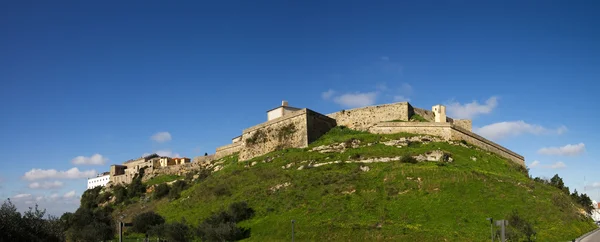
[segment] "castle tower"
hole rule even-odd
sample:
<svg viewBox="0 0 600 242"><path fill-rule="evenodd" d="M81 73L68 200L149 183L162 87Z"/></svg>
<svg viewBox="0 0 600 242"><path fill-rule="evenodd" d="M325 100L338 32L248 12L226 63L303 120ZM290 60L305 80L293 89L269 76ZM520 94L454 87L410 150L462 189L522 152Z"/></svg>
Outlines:
<svg viewBox="0 0 600 242"><path fill-rule="evenodd" d="M435 122L444 123L446 122L446 107L442 105L436 105L432 107L432 110L435 115Z"/></svg>

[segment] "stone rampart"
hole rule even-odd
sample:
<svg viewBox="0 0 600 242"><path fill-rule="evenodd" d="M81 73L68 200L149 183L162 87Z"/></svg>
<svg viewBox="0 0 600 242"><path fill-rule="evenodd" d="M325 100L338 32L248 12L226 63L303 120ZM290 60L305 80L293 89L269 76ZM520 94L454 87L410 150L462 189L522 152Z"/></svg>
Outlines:
<svg viewBox="0 0 600 242"><path fill-rule="evenodd" d="M430 122L434 122L435 120L435 115L432 111L419 108L415 108L409 107L412 108L411 117L413 113L419 115L425 119Z"/></svg>
<svg viewBox="0 0 600 242"><path fill-rule="evenodd" d="M382 134L397 133L401 132L423 134L437 136L446 140L463 140L478 147L483 150L491 152L503 157L523 166L525 166L524 157L506 148L455 124L449 123L403 122L382 122L371 128L368 132ZM454 120L455 123L458 120Z"/></svg>
<svg viewBox="0 0 600 242"><path fill-rule="evenodd" d="M311 110L307 110L307 126L308 142L309 144L315 141L330 130L330 129L334 128L337 124L336 120L329 117L313 111Z"/></svg>
<svg viewBox="0 0 600 242"><path fill-rule="evenodd" d="M222 146L217 148L215 153L214 155L214 159L219 159L226 156L233 154L240 151L242 147L242 142L237 142L235 143L234 143Z"/></svg>
<svg viewBox="0 0 600 242"><path fill-rule="evenodd" d="M378 123L388 121L397 120L408 121L411 115L408 102L401 102L397 103L388 104L358 108L348 110L344 110L334 113L328 114L327 116L336 120L337 125L344 126L353 129L365 131L374 126Z"/></svg>
<svg viewBox="0 0 600 242"><path fill-rule="evenodd" d="M455 125L452 125L452 140L464 140L469 143L477 146L482 149L496 154L500 156L511 160L516 163L520 164L521 166L525 166L524 157L508 149L485 138Z"/></svg>
<svg viewBox="0 0 600 242"><path fill-rule="evenodd" d="M452 125L449 123L441 123L419 122L382 122L369 129L369 132L373 133L382 134L400 133L400 132L420 134L424 134L428 135L437 136L446 140L451 140L451 131Z"/></svg>
<svg viewBox="0 0 600 242"><path fill-rule="evenodd" d="M465 130L472 132L472 121L467 119L454 119L452 123L457 126Z"/></svg>
<svg viewBox="0 0 600 242"><path fill-rule="evenodd" d="M239 157L240 160L246 160L280 149L289 148L293 147L297 148L308 147L307 117L307 113L313 112L307 109L303 109L289 114L246 129L243 132L241 142L242 146Z"/></svg>

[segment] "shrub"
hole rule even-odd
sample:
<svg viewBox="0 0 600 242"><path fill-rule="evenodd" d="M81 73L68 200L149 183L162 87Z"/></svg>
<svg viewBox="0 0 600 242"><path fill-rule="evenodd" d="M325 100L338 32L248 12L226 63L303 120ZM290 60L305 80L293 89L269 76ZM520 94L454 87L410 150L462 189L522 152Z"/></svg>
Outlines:
<svg viewBox="0 0 600 242"><path fill-rule="evenodd" d="M123 201L127 200L127 192L126 188L119 184L113 187L113 192L115 196L115 203L119 204L120 203L125 202Z"/></svg>
<svg viewBox="0 0 600 242"><path fill-rule="evenodd" d="M180 193L187 188L187 184L185 181L179 180L175 182L170 189L168 196L171 200L177 199L180 197Z"/></svg>
<svg viewBox="0 0 600 242"><path fill-rule="evenodd" d="M235 241L250 237L250 229L237 227L236 223L242 221L252 218L254 215L254 210L248 206L246 202L238 202L230 205L228 210L215 213L201 223L197 229L197 234L205 241Z"/></svg>
<svg viewBox="0 0 600 242"><path fill-rule="evenodd" d="M417 160L413 157L410 155L407 155L403 156L400 160L400 162L405 163L409 163L414 164L418 163L418 160Z"/></svg>
<svg viewBox="0 0 600 242"><path fill-rule="evenodd" d="M131 230L132 232L143 233L147 233L149 229L153 226L164 224L165 222L164 218L161 216L152 211L148 212L142 213L133 218L133 227L132 225Z"/></svg>
<svg viewBox="0 0 600 242"><path fill-rule="evenodd" d="M506 233L509 241L533 241L536 234L532 224L524 219L524 218L520 216L517 210L513 210L513 211L508 217L508 227Z"/></svg>
<svg viewBox="0 0 600 242"><path fill-rule="evenodd" d="M148 230L150 235L156 236L170 242L184 242L191 241L191 236L190 229L184 221L180 222L176 222L158 225L152 227Z"/></svg>
<svg viewBox="0 0 600 242"><path fill-rule="evenodd" d="M155 189L153 196L154 199L159 199L168 195L170 190L168 185L163 183L156 186Z"/></svg>
<svg viewBox="0 0 600 242"><path fill-rule="evenodd" d="M231 195L231 193L228 186L226 184L220 183L219 184L215 186L212 190L214 195L217 196L226 196Z"/></svg>

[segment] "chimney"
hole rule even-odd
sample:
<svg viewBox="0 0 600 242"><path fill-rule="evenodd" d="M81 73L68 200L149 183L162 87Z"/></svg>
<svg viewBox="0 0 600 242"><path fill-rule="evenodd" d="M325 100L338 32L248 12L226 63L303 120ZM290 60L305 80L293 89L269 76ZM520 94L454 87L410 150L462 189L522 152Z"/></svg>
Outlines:
<svg viewBox="0 0 600 242"><path fill-rule="evenodd" d="M288 102L284 100L283 99L281 106L286 107L288 106Z"/></svg>

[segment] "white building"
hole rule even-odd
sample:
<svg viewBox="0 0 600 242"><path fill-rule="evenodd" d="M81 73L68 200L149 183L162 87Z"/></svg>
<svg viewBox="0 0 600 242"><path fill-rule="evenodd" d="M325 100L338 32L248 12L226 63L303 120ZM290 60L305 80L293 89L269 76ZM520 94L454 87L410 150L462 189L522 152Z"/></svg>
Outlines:
<svg viewBox="0 0 600 242"><path fill-rule="evenodd" d="M99 186L105 186L110 180L110 176L109 172L105 172L100 174L96 177L94 178L89 178L88 181L87 185L87 189L92 189Z"/></svg>
<svg viewBox="0 0 600 242"><path fill-rule="evenodd" d="M302 109L288 106L288 102L286 101L282 101L282 105L276 108L267 111L267 115L268 121L284 116L288 114ZM234 137L233 143L236 143L235 139Z"/></svg>

